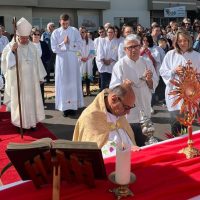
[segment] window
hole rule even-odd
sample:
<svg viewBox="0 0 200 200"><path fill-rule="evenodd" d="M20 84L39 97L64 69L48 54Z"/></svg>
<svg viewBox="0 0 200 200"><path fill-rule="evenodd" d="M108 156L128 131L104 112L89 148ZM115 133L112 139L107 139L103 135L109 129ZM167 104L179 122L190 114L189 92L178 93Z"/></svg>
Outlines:
<svg viewBox="0 0 200 200"><path fill-rule="evenodd" d="M134 17L115 17L114 20L114 24L119 27L121 28L124 24L127 24L133 27L136 27L138 22L138 18Z"/></svg>
<svg viewBox="0 0 200 200"><path fill-rule="evenodd" d="M0 16L0 25L4 26L4 16Z"/></svg>
<svg viewBox="0 0 200 200"><path fill-rule="evenodd" d="M47 18L37 17L39 18L34 17L32 20L32 24L33 26L38 28L41 29L45 29L46 31L46 27L49 22L54 22L57 27L58 27L58 23L59 19L57 18Z"/></svg>

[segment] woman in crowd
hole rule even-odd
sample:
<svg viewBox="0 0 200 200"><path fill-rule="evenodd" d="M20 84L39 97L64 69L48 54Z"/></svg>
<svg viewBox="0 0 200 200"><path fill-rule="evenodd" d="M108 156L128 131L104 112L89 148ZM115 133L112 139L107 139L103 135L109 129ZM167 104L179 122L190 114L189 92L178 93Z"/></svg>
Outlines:
<svg viewBox="0 0 200 200"><path fill-rule="evenodd" d="M80 64L80 70L82 78L82 85L85 81L86 87L86 95L90 95L90 82L93 81L93 64L92 62L95 55L95 51L94 44L93 40L88 37L87 31L85 27L83 26L79 28L80 33L82 38L82 41L79 60Z"/></svg>
<svg viewBox="0 0 200 200"><path fill-rule="evenodd" d="M200 21L197 19L195 19L193 25L192 30L193 28L193 31L194 41L198 39L197 38L199 39L198 34L199 36L200 30Z"/></svg>
<svg viewBox="0 0 200 200"><path fill-rule="evenodd" d="M154 45L152 36L148 34L144 34L142 38L141 37L142 48L141 46L141 51L140 55L144 57L144 58L149 60L152 61L152 62L157 73L157 74L159 73L159 69L161 65L162 62L161 57L159 53L158 46Z"/></svg>
<svg viewBox="0 0 200 200"><path fill-rule="evenodd" d="M136 34L141 37L142 37L145 32L143 26L139 24L138 24L136 28Z"/></svg>
<svg viewBox="0 0 200 200"><path fill-rule="evenodd" d="M39 55L40 55L42 62L46 70L47 70L49 64L51 56L51 53L47 44L46 43L46 42L40 40L41 36L40 30L36 28L33 28L31 34L31 40L32 42L35 46L37 50ZM43 102L44 104L44 83L41 83L41 90Z"/></svg>
<svg viewBox="0 0 200 200"><path fill-rule="evenodd" d="M179 75L183 74L184 67L189 60L192 62L192 67L196 68L199 73L200 71L200 54L197 52L193 50L192 46L193 42L192 43L192 38L189 32L183 29L179 29L176 33L174 40L174 49L169 51L166 55L161 66L160 70L160 74L162 77L166 85L165 95L166 103L168 110L170 114L171 124L171 130L173 135L178 135L178 133L181 133L182 129L186 127L180 124L176 117L179 115L180 110L182 102L178 103L177 105L172 107L172 105L175 99L171 96L167 94L171 91L173 90L175 86L173 86L170 82L170 80L174 78L179 79Z"/></svg>
<svg viewBox="0 0 200 200"><path fill-rule="evenodd" d="M118 41L119 45L123 40L123 37L121 35L121 31L118 26L114 26L115 32L115 37Z"/></svg>
<svg viewBox="0 0 200 200"><path fill-rule="evenodd" d="M151 35L147 34L144 34L141 40L142 45L140 53L141 57L142 56L146 59L151 61L152 62L158 77L159 77L159 70L162 63L162 58L158 49L159 47L156 45L154 45L153 39ZM161 85L158 85L155 92L152 97L152 101L151 106L152 106L151 111L152 115L154 112L153 106L155 105L156 101L160 99L161 101L161 97L162 95L164 100L164 89L163 90L164 84ZM157 91L159 88L159 91L160 91L160 86L161 87L163 91L163 95L160 94L162 93L160 92ZM160 82L159 80L159 84L161 84Z"/></svg>

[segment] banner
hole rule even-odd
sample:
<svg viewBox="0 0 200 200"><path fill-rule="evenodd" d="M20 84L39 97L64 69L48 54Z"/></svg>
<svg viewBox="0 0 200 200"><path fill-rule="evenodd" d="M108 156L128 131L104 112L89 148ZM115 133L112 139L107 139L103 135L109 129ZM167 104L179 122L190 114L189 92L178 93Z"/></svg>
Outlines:
<svg viewBox="0 0 200 200"><path fill-rule="evenodd" d="M164 17L166 17L170 18L170 17L174 18L179 17L186 17L186 7L184 6L180 6L176 7L164 8Z"/></svg>

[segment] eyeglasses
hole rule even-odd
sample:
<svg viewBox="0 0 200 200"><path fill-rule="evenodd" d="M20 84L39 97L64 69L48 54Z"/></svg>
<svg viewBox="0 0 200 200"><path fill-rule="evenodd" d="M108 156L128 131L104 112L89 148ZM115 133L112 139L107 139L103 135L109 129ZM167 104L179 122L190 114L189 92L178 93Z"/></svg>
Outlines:
<svg viewBox="0 0 200 200"><path fill-rule="evenodd" d="M100 31L98 32L99 34L104 33L104 31Z"/></svg>
<svg viewBox="0 0 200 200"><path fill-rule="evenodd" d="M87 32L81 32L83 34Z"/></svg>
<svg viewBox="0 0 200 200"><path fill-rule="evenodd" d="M33 33L33 35L38 36L40 36L40 34Z"/></svg>
<svg viewBox="0 0 200 200"><path fill-rule="evenodd" d="M124 109L124 110L128 111L131 110L131 109L136 107L136 105L134 103L133 106L129 106L123 103L121 98L119 96L118 99L121 103Z"/></svg>
<svg viewBox="0 0 200 200"><path fill-rule="evenodd" d="M139 43L138 45L135 45L126 47L124 47L130 51L132 50L140 47Z"/></svg>

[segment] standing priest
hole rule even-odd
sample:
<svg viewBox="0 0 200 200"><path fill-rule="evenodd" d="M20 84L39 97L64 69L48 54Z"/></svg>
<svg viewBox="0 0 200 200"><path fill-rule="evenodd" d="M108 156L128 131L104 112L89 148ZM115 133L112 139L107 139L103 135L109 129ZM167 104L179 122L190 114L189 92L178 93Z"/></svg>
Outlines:
<svg viewBox="0 0 200 200"><path fill-rule="evenodd" d="M15 56L18 56L19 84L20 90L20 94L22 117L22 128L26 129L35 128L37 123L43 120L45 116L41 93L40 88L40 83L44 81L44 77L46 76L46 72L42 63L40 56L37 51L34 45L29 41L29 37L32 27L30 23L24 18L21 18L17 23L17 27L16 36L17 34L16 42L13 40L7 45L3 51L2 56L2 71L5 76L5 84L4 102L11 110L11 118L12 122L15 126L20 127L19 105L18 101L16 67L16 60Z"/></svg>
<svg viewBox="0 0 200 200"><path fill-rule="evenodd" d="M146 137L143 135L142 130L140 123L140 111L144 111L145 115L149 118L151 117L151 104L152 92L155 91L158 82L158 78L154 68L152 62L145 60L140 56L141 40L138 36L134 34L130 34L125 38L124 43L124 50L126 55L117 62L113 68L111 81L110 84L110 88L114 88L116 85L121 84L124 80L128 79L133 82L133 88L136 97L135 102L136 107L130 111L127 115L127 119L131 126L135 135L136 143L139 146L144 146L145 144Z"/></svg>

